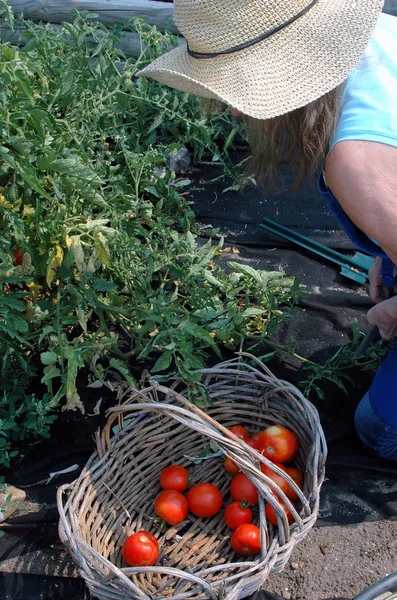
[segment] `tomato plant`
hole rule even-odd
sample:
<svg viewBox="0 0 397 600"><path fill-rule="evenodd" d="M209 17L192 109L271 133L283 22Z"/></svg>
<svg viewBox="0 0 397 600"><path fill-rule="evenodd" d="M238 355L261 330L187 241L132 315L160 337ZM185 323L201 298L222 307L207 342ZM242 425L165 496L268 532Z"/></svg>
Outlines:
<svg viewBox="0 0 397 600"><path fill-rule="evenodd" d="M224 462L224 468L229 474L234 476L235 475L240 472L240 469L237 464L228 457L227 457Z"/></svg>
<svg viewBox="0 0 397 600"><path fill-rule="evenodd" d="M277 518L276 513L273 507L270 503L267 503L265 509L265 513L267 518L273 525L277 525ZM291 512L290 511L285 505L283 502L279 501L286 515L288 522L289 523L293 523L294 519Z"/></svg>
<svg viewBox="0 0 397 600"><path fill-rule="evenodd" d="M170 525L174 525L178 524L184 520L188 513L188 503L186 498L180 492L173 490L165 490L156 497L154 508L156 515Z"/></svg>
<svg viewBox="0 0 397 600"><path fill-rule="evenodd" d="M224 515L224 519L226 524L230 529L234 530L244 524L250 524L252 521L252 517L253 517L251 509L243 503L235 501L228 505L225 510Z"/></svg>
<svg viewBox="0 0 397 600"><path fill-rule="evenodd" d="M187 500L189 509L195 516L202 517L209 517L218 513L221 508L223 501L222 494L216 486L207 482L203 482L192 487L187 494Z"/></svg>
<svg viewBox="0 0 397 600"><path fill-rule="evenodd" d="M274 481L282 491L286 494L290 487L288 483L282 476L277 474L271 467L261 463L260 469L262 473ZM273 463L283 471L286 472L285 466L280 463Z"/></svg>
<svg viewBox="0 0 397 600"><path fill-rule="evenodd" d="M303 472L297 468L293 467L286 467L286 471L293 480L302 491L303 488ZM291 500L295 500L298 498L298 494L294 491L290 485L289 485L286 493L287 497Z"/></svg>
<svg viewBox="0 0 397 600"><path fill-rule="evenodd" d="M159 549L157 540L152 533L142 530L130 536L125 540L122 549L122 555L124 560L128 565L135 566L149 566L153 565L157 562L159 554Z"/></svg>
<svg viewBox="0 0 397 600"><path fill-rule="evenodd" d="M243 426L239 425L235 425L231 427L228 430L238 437L243 440L247 441L250 437L248 430Z"/></svg>
<svg viewBox="0 0 397 600"><path fill-rule="evenodd" d="M188 485L188 472L185 468L178 465L170 465L161 472L160 477L160 486L165 490L169 489L174 490L179 492L183 492L187 489Z"/></svg>
<svg viewBox="0 0 397 600"><path fill-rule="evenodd" d="M230 487L230 492L234 500L240 502L244 501L250 504L254 505L258 504L258 491L255 485L251 481L244 473L241 472L233 477Z"/></svg>
<svg viewBox="0 0 397 600"><path fill-rule="evenodd" d="M258 439L261 451L265 457L275 462L287 462L295 456L299 447L299 442L295 433L288 429L280 425L273 425L261 432Z"/></svg>
<svg viewBox="0 0 397 600"><path fill-rule="evenodd" d="M254 555L259 553L261 549L260 536L260 531L257 526L250 524L243 524L233 532L231 539L231 543L233 550L237 553L245 555Z"/></svg>

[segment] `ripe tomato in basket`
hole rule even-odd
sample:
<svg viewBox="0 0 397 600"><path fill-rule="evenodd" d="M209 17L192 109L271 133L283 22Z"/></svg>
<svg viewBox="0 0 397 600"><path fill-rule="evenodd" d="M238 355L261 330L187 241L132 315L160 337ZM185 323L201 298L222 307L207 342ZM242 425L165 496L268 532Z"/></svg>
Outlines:
<svg viewBox="0 0 397 600"><path fill-rule="evenodd" d="M258 439L261 451L265 457L272 461L281 463L290 461L297 453L299 446L298 438L294 432L280 425L274 425L267 428L259 434Z"/></svg>
<svg viewBox="0 0 397 600"><path fill-rule="evenodd" d="M122 548L122 555L124 560L128 565L135 566L152 566L157 562L159 555L159 549L157 540L152 533L142 530L134 534L129 536L125 541Z"/></svg>
<svg viewBox="0 0 397 600"><path fill-rule="evenodd" d="M259 442L257 438L251 438L247 440L246 439L246 443L254 449L260 451L260 447Z"/></svg>
<svg viewBox="0 0 397 600"><path fill-rule="evenodd" d="M293 467L286 467L286 471L293 480L302 491L303 487L304 482L303 477L303 472L297 468ZM286 493L287 497L291 500L295 500L298 498L298 494L294 491L290 485L289 485Z"/></svg>
<svg viewBox="0 0 397 600"><path fill-rule="evenodd" d="M240 468L238 466L233 460L228 457L227 457L224 462L224 468L226 472L233 476L240 472Z"/></svg>
<svg viewBox="0 0 397 600"><path fill-rule="evenodd" d="M163 470L160 475L160 486L165 490L169 489L174 490L179 492L183 492L187 489L188 485L188 471L184 467L177 465L171 465Z"/></svg>
<svg viewBox="0 0 397 600"><path fill-rule="evenodd" d="M268 466L262 463L261 462L260 468L261 472L268 477L274 481L278 486L286 495L289 490L293 491L288 482L279 475L273 470L271 466ZM283 464L274 462L274 464L283 471L286 472L286 468ZM273 489L272 492L276 493Z"/></svg>
<svg viewBox="0 0 397 600"><path fill-rule="evenodd" d="M230 529L234 530L244 524L251 524L253 516L251 509L243 503L235 501L228 505L225 510L224 515L224 520L226 524Z"/></svg>
<svg viewBox="0 0 397 600"><path fill-rule="evenodd" d="M254 505L258 504L258 491L256 487L246 475L242 472L241 472L234 476L231 482L230 488L230 492L234 500L239 502L244 501L250 504Z"/></svg>
<svg viewBox="0 0 397 600"><path fill-rule="evenodd" d="M223 500L221 492L215 485L207 482L202 482L192 487L187 494L187 500L190 512L198 517L209 517L218 513L222 506Z"/></svg>
<svg viewBox="0 0 397 600"><path fill-rule="evenodd" d="M274 525L278 525L277 520L277 518L275 510L271 504L267 502L265 509L265 513L268 520L269 521ZM292 513L290 511L281 500L279 502L282 506L286 515L289 524L290 522L290 524L295 521L294 520Z"/></svg>
<svg viewBox="0 0 397 600"><path fill-rule="evenodd" d="M156 515L170 525L176 525L182 522L186 517L188 513L188 503L186 498L180 492L173 490L165 490L156 497L154 508Z"/></svg>
<svg viewBox="0 0 397 600"><path fill-rule="evenodd" d="M250 437L248 430L243 426L239 425L235 425L231 427L228 430L238 437L243 440L247 441Z"/></svg>
<svg viewBox="0 0 397 600"><path fill-rule="evenodd" d="M254 555L259 553L261 549L260 536L260 531L257 526L250 524L243 524L233 532L231 539L231 543L233 550L237 553L245 555Z"/></svg>

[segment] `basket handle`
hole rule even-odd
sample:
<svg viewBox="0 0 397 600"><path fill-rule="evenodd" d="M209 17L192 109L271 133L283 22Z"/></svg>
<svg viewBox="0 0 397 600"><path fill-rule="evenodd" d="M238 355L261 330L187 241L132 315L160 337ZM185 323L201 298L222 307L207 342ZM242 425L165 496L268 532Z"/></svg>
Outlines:
<svg viewBox="0 0 397 600"><path fill-rule="evenodd" d="M167 406L170 410L175 412L177 407L170 405L161 404L157 401L148 402L145 394L152 390L157 393L162 393L167 397L172 396L187 408L201 420L205 422L212 428L220 432L241 446L243 441L227 428L219 423L202 410L179 393L173 389L160 385L156 380L151 380L151 386L143 390L134 390L134 399L139 398L140 400L139 404L120 405L113 407L108 410L108 420L103 428L102 433L96 431L96 445L98 454L101 458L105 454L106 450L111 451L112 447L110 441L111 429L115 421L124 415L124 413L135 411L146 405L151 405L153 413L157 410L153 408L153 404L160 404L159 410L162 411ZM247 451L251 451L250 446Z"/></svg>
<svg viewBox="0 0 397 600"><path fill-rule="evenodd" d="M200 586L206 595L205 597L213 600L217 600L218 595L206 581L192 574L180 570L173 567L153 566L146 567L130 567L122 568L121 570L124 575L137 575L141 573L159 573L187 580ZM114 572L103 580L103 583L109 583L113 578L117 576Z"/></svg>

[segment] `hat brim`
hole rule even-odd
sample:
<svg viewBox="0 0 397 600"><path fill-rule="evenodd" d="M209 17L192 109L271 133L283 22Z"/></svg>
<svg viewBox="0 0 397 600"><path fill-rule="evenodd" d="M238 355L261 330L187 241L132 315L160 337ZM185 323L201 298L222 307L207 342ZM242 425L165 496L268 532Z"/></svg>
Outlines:
<svg viewBox="0 0 397 600"><path fill-rule="evenodd" d="M190 56L185 45L176 48L158 58L136 74L146 76L173 88L204 97L218 100L229 105L243 113L257 119L269 119L306 105L333 89L344 81L364 52L383 6L383 0L319 0L312 10L292 24L265 40L238 52L207 59L198 59Z"/></svg>

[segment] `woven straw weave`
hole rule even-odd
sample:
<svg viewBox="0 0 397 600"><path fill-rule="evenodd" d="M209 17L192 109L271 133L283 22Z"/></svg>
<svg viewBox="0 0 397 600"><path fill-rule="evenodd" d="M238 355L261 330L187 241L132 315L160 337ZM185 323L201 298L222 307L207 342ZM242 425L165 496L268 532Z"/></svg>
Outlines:
<svg viewBox="0 0 397 600"><path fill-rule="evenodd" d="M189 598L238 600L255 592L264 584L269 574L280 571L285 565L296 543L306 535L315 522L318 514L320 489L324 476L326 445L316 409L294 386L275 377L266 366L252 356L246 354L203 371L203 382L213 403L204 411L188 402L185 392L163 386L154 381L147 389L132 392L127 402L110 410L109 420L102 433L97 435L97 450L91 457L77 480L58 489L59 529L60 537L71 553L93 596L105 600L167 599L184 600ZM153 501L160 491L159 474L169 464L180 464L188 469L193 484L208 481L220 487L226 504L231 500L229 494L230 477L223 468L224 455L231 457L257 486L260 498L254 521L260 528L262 551L259 556L247 557L234 554L230 545L230 532L223 520L223 511L211 518L201 519L190 515L182 524L161 529L154 519ZM278 473L290 482L299 495L295 510L278 487L259 470L259 461L271 463L241 440L226 437L226 427L243 423L253 435L273 423L284 424L299 436L301 446L293 464L305 472L305 481L303 494L283 471ZM122 545L127 536L141 529L149 530L157 537L160 547L159 563L151 567L127 567L121 557ZM278 517L278 528L266 522L265 503L272 503ZM272 490L286 502L296 521L290 526Z"/></svg>

